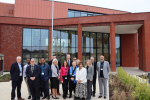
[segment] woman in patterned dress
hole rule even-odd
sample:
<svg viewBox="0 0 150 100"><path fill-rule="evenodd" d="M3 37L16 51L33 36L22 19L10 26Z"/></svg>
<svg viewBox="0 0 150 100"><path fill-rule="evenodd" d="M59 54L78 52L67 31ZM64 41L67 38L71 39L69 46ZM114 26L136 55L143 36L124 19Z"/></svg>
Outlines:
<svg viewBox="0 0 150 100"><path fill-rule="evenodd" d="M81 100L85 100L87 97L87 73L86 68L82 67L84 66L83 62L81 62L80 61L79 66L77 69L76 76L77 86L76 84L75 98L74 100L81 99Z"/></svg>

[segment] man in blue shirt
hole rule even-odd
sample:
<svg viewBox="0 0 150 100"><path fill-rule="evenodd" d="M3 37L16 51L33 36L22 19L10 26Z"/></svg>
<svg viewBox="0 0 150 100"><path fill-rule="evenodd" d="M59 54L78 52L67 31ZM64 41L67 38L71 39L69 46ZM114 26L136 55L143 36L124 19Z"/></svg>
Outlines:
<svg viewBox="0 0 150 100"><path fill-rule="evenodd" d="M49 90L49 80L51 76L51 70L49 65L45 63L45 61L44 57L41 58L41 62L40 66L41 72L40 76L41 80L42 89L44 93L44 97L42 99L48 98L47 99L49 100L50 99Z"/></svg>

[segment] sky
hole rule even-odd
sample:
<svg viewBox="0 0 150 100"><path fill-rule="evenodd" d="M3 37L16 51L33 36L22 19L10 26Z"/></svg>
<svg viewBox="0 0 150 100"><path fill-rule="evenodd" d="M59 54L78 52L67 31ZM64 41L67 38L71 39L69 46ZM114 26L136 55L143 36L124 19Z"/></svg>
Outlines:
<svg viewBox="0 0 150 100"><path fill-rule="evenodd" d="M80 4L94 6L113 9L119 10L126 11L134 13L145 12L150 12L150 0L54 0L57 1L66 2ZM14 5L15 1L16 0L0 0L0 2L11 3L13 3Z"/></svg>

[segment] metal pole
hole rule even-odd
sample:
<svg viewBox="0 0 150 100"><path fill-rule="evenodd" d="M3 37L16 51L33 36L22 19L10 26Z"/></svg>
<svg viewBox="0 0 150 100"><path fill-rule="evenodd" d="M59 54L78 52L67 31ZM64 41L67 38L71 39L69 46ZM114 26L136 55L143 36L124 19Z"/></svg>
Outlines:
<svg viewBox="0 0 150 100"><path fill-rule="evenodd" d="M52 2L52 38L51 42L52 40L51 47L51 58L52 60L53 52L53 19L54 7L54 0Z"/></svg>

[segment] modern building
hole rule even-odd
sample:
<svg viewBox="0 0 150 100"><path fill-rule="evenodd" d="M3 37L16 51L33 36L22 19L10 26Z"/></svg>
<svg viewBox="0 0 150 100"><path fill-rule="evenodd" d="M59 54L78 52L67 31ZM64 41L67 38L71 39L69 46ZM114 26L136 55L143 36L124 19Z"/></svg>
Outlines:
<svg viewBox="0 0 150 100"><path fill-rule="evenodd" d="M11 63L15 62L17 56L22 56L24 65L27 58L35 58L37 64L40 57L45 57L47 61L51 59L51 48L53 45L53 52L61 62L65 59L66 54L71 54L71 58L76 57L85 63L86 59L88 59L92 56L94 57L96 62L100 60L100 55L105 55L105 60L110 62L111 67L111 71L116 71L116 67L120 66L127 67L139 67L140 70L146 71L150 71L150 12L142 13L134 13L106 8L96 7L85 5L76 4L61 2L54 2L54 19L53 42L52 46L52 22L51 18L52 14L52 1L36 0L15 0L15 4L10 4L0 3L0 53L5 54L4 66L4 70L10 70Z"/></svg>

